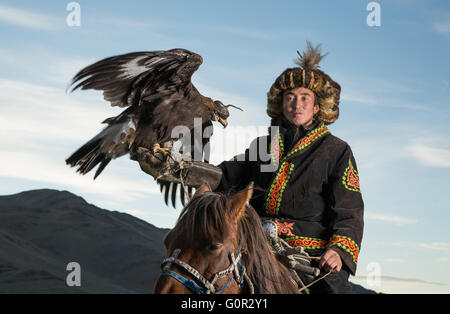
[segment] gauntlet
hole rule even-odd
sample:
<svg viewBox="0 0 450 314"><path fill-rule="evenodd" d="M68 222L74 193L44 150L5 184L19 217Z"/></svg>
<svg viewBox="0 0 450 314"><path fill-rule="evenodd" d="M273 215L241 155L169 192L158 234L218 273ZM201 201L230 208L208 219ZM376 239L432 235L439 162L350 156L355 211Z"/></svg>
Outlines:
<svg viewBox="0 0 450 314"><path fill-rule="evenodd" d="M131 156L130 158L139 162L139 164L142 170L156 179L162 181L177 183L181 183L187 186L196 188L205 183L209 184L211 190L215 190L219 186L222 176L222 172L221 168L204 162L188 161L177 161L169 156L164 156L159 153L154 153L150 150L142 147L139 147Z"/></svg>

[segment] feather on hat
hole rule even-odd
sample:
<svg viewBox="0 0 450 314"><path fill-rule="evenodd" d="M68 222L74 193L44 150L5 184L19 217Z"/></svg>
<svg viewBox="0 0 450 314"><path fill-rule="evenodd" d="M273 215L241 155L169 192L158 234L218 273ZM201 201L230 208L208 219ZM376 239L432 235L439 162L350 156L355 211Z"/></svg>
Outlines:
<svg viewBox="0 0 450 314"><path fill-rule="evenodd" d="M322 59L326 57L328 53L321 55L322 50L320 46L320 44L315 47L313 47L312 43L309 41L307 41L307 48L306 52L303 52L303 56L297 49L298 58L294 59L294 62L302 68L312 70L320 68L319 64Z"/></svg>

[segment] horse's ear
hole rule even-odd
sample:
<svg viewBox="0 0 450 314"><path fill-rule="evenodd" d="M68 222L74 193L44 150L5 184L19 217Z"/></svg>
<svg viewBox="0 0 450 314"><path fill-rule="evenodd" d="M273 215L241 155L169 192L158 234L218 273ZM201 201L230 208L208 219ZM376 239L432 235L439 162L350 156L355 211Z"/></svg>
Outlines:
<svg viewBox="0 0 450 314"><path fill-rule="evenodd" d="M207 183L203 183L200 187L197 188L195 193L194 193L193 197L201 196L203 194L207 192L211 192L211 188L210 187Z"/></svg>
<svg viewBox="0 0 450 314"><path fill-rule="evenodd" d="M248 203L252 196L254 183L252 182L244 189L237 193L227 201L229 207L233 212L236 221L238 221L242 216L245 212L246 208L246 204Z"/></svg>

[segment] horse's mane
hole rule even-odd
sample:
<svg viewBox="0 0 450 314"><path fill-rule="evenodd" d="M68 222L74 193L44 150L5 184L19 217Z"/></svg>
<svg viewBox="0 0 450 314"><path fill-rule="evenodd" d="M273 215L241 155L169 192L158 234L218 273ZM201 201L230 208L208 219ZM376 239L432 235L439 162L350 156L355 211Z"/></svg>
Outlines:
<svg viewBox="0 0 450 314"><path fill-rule="evenodd" d="M243 250L243 262L247 273L254 285L255 293L296 293L297 288L295 284L291 279L291 274L285 267L281 266L272 252L264 234L261 222L257 213L251 206L247 206L245 214L240 218L238 228L238 240ZM231 219L231 211L227 206L227 197L220 193L208 192L200 196L194 197L181 213L176 227L190 244L198 237L206 239L212 234L218 233L223 234L228 232Z"/></svg>
<svg viewBox="0 0 450 314"><path fill-rule="evenodd" d="M194 197L181 212L175 227L173 230L184 237L187 243L194 243L198 241L198 239L210 239L211 235L216 234L226 234L229 228L230 214L226 209L226 199L222 194L207 192L200 196Z"/></svg>

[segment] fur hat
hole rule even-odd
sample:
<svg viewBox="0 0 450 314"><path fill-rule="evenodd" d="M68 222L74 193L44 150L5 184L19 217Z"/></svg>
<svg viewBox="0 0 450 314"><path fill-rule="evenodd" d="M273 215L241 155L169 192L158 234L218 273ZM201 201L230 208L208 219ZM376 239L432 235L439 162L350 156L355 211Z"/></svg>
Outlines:
<svg viewBox="0 0 450 314"><path fill-rule="evenodd" d="M307 50L302 54L297 50L299 57L293 61L300 67L290 68L286 69L275 81L268 92L268 102L267 113L273 120L282 117L282 103L284 91L295 88L302 87L307 88L314 92L320 107L316 117L327 125L336 121L339 115L339 101L341 88L339 84L331 79L330 77L319 69L319 63L327 54L321 55L321 50L320 45L313 47L311 42L307 41Z"/></svg>

